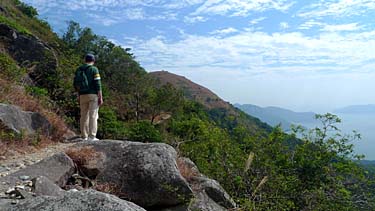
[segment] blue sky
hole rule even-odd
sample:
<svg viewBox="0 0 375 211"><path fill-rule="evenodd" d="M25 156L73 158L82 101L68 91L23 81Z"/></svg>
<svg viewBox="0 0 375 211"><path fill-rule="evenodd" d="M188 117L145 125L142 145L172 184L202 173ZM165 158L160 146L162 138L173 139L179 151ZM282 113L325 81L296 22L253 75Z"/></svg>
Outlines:
<svg viewBox="0 0 375 211"><path fill-rule="evenodd" d="M375 27L374 22L375 0L314 0L308 1L274 0L128 0L27 0L25 2L37 8L41 17L49 22L59 34L66 29L66 21L73 20L93 29L95 33L105 36L117 44L131 48L136 58L147 71L166 70L189 78L194 81L211 89L225 100L234 103L248 103L264 106L278 106L300 111L326 112L338 107L355 104L375 104Z"/></svg>

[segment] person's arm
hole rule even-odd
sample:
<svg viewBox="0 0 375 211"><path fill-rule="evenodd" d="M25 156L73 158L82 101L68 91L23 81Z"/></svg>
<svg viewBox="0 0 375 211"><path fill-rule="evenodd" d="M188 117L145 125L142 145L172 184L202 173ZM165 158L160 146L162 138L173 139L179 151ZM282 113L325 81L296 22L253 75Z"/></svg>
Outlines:
<svg viewBox="0 0 375 211"><path fill-rule="evenodd" d="M98 94L98 104L100 107L103 103L102 91L99 91Z"/></svg>
<svg viewBox="0 0 375 211"><path fill-rule="evenodd" d="M100 71L96 68L94 68L94 76L95 88L97 92L98 98L98 104L100 107L103 103L102 88L101 82L101 78L99 72Z"/></svg>

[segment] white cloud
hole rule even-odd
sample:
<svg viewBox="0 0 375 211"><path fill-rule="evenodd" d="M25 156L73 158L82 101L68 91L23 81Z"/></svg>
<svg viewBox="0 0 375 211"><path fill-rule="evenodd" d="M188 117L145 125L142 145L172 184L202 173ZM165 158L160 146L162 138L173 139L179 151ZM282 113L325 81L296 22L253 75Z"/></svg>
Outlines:
<svg viewBox="0 0 375 211"><path fill-rule="evenodd" d="M359 28L358 23L351 23L349 24L328 25L330 24L324 25L324 28L321 30L324 31L328 31L332 32L339 31L355 31L360 29L360 26Z"/></svg>
<svg viewBox="0 0 375 211"><path fill-rule="evenodd" d="M219 15L242 16L248 16L251 11L263 11L272 9L281 11L285 11L290 8L290 6L294 4L293 2L291 3L285 0L228 0L207 0L204 4L199 7L193 14L198 15L202 14Z"/></svg>
<svg viewBox="0 0 375 211"><path fill-rule="evenodd" d="M363 26L361 26L357 23L338 24L329 24L312 20L310 20L302 24L297 28L301 30L306 30L310 29L314 27L318 27L320 31L336 32L351 31L357 31L363 29Z"/></svg>
<svg viewBox="0 0 375 211"><path fill-rule="evenodd" d="M170 42L162 37L158 37L148 40L138 40L132 43L135 47L135 53L145 67L150 70L163 69L176 70L189 69L193 66L195 70L204 69L210 69L214 71L218 68L226 69L229 71L236 69L246 70L252 74L259 73L267 73L278 72L298 74L308 74L321 73L325 72L331 74L350 72L354 71L359 72L363 72L368 71L361 68L362 65L370 66L375 68L375 56L372 52L375 47L375 41L371 37L375 32L352 33L346 34L339 34L335 32L326 32L315 38L309 37L300 33L279 33L269 34L261 32L245 31L223 37L210 37L194 35L186 35L184 39L176 42Z"/></svg>
<svg viewBox="0 0 375 211"><path fill-rule="evenodd" d="M47 0L26 0L25 2L30 4L37 8L41 14L49 13L49 15L55 18L59 18L57 14L63 11L70 11L72 15L78 15L92 17L96 22L101 23L106 26L112 25L127 20L175 20L178 14L171 9L177 9L178 5L183 6L190 6L199 3L200 0L184 1L179 1L175 0L171 1L165 0L57 0L53 1ZM157 13L146 12L146 8L153 8ZM74 17L65 16L66 19L73 19Z"/></svg>
<svg viewBox="0 0 375 211"><path fill-rule="evenodd" d="M226 35L231 34L237 32L238 32L238 30L234 28L230 27L228 28L216 30L210 33L210 34L215 35Z"/></svg>
<svg viewBox="0 0 375 211"><path fill-rule="evenodd" d="M337 17L358 15L363 14L375 10L375 1L371 0L340 0L330 1L320 0L320 2L309 6L305 8L299 12L298 16L303 17L316 18L329 16L333 16Z"/></svg>
<svg viewBox="0 0 375 211"><path fill-rule="evenodd" d="M283 30L288 29L290 27L288 23L286 22L281 22L280 24L280 28Z"/></svg>
<svg viewBox="0 0 375 211"><path fill-rule="evenodd" d="M298 29L303 30L311 29L312 28L317 26L320 27L324 25L324 23L313 20L308 20L310 21L307 21L302 24L298 27Z"/></svg>
<svg viewBox="0 0 375 211"><path fill-rule="evenodd" d="M252 25L255 25L266 19L266 17L261 17L254 19L250 21L251 26Z"/></svg>
<svg viewBox="0 0 375 211"><path fill-rule="evenodd" d="M204 22L208 20L208 19L202 16L195 16L193 17L187 16L185 17L184 18L184 22L189 23L190 23L193 24L191 23Z"/></svg>

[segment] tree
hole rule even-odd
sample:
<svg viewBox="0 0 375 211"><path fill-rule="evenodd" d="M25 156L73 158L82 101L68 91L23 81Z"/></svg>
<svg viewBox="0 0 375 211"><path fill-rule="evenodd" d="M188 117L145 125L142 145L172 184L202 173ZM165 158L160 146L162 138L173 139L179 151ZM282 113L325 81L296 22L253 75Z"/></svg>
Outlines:
<svg viewBox="0 0 375 211"><path fill-rule="evenodd" d="M151 89L148 97L149 103L149 112L151 116L151 123L153 124L156 117L162 113L163 112L168 112L172 113L181 109L182 104L183 102L183 98L182 93L178 91L170 84L165 84L158 88L155 88Z"/></svg>

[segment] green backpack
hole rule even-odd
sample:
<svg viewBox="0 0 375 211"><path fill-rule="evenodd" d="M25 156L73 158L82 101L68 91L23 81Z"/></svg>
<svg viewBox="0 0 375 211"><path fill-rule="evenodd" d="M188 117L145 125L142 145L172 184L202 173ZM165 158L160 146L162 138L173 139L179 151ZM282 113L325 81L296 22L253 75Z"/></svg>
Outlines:
<svg viewBox="0 0 375 211"><path fill-rule="evenodd" d="M91 66L87 66L87 67L83 69L84 68L79 68L76 72L74 79L74 84L77 91L81 92L85 92L89 90L90 90L90 86L88 80L86 72L90 67Z"/></svg>

